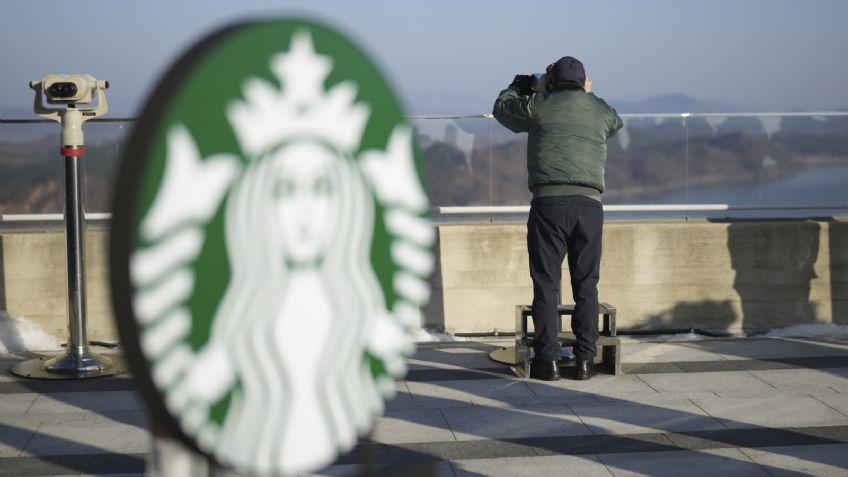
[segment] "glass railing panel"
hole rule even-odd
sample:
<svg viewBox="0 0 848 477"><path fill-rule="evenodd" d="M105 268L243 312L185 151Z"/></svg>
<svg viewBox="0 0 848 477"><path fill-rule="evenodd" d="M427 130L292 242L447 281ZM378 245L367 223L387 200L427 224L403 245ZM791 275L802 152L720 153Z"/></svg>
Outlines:
<svg viewBox="0 0 848 477"><path fill-rule="evenodd" d="M762 206L763 210L708 214L712 216L757 217L828 215L838 212L826 210L768 210L777 206L803 207L848 204L848 135L848 116L791 116L763 115L742 117L728 116L712 116L688 119L689 135L689 178L688 199L690 203L727 204L731 206Z"/></svg>
<svg viewBox="0 0 848 477"><path fill-rule="evenodd" d="M624 116L624 127L607 143L606 189L602 199L607 204L627 204L674 203L680 199L672 197L678 191L686 189L686 131L684 119L678 116L667 117L661 116L648 117Z"/></svg>
<svg viewBox="0 0 848 477"><path fill-rule="evenodd" d="M804 205L817 205L848 204L848 116L813 116L811 117L781 117L780 128L770 135L770 143L773 149L786 156L775 172L785 172L783 179L763 185L763 203L786 203ZM778 179L777 175L773 172L771 176Z"/></svg>
<svg viewBox="0 0 848 477"><path fill-rule="evenodd" d="M685 161L681 161L686 152L686 137L683 119L679 117L625 118L625 126L609 142L607 148L606 188L603 201L610 204L651 203L669 191L686 187ZM526 157L527 134L513 134L493 120L492 130L493 168L493 205L528 205L531 198L527 182Z"/></svg>
<svg viewBox="0 0 848 477"><path fill-rule="evenodd" d="M608 218L641 218L661 216L728 217L771 217L845 215L845 209L795 210L791 208L848 204L848 115L839 113L793 114L662 115L624 115L625 127L609 141L604 202L608 205L726 204L732 208L790 206L782 210L699 212L612 212ZM434 207L512 206L529 204L531 195L527 187L526 155L527 135L511 133L494 119L482 116L462 117L412 117ZM56 123L0 123L0 214L61 213L63 206L63 163L59 153L60 129ZM86 123L86 211L110 212L117 168L134 122L93 122Z"/></svg>
<svg viewBox="0 0 848 477"><path fill-rule="evenodd" d="M478 206L491 204L490 165L491 146L489 128L489 119L478 117L444 119L440 118L412 119L421 151L429 191L434 206Z"/></svg>
<svg viewBox="0 0 848 477"><path fill-rule="evenodd" d="M85 178L86 192L85 203L86 211L92 213L111 212L116 176L125 145L132 128L133 123L90 122L85 125L86 160L85 167Z"/></svg>
<svg viewBox="0 0 848 477"><path fill-rule="evenodd" d="M60 153L61 141L61 127L56 123L5 123L0 125L0 214L39 214L62 213L64 208L64 162ZM85 137L86 155L83 165L85 173L85 191L84 204L87 212L109 212L111 208L111 197L122 148L133 123L89 122L85 126Z"/></svg>
<svg viewBox="0 0 848 477"><path fill-rule="evenodd" d="M26 123L22 124L0 124L0 214L19 214L60 213L63 209L64 174L62 157L60 155L60 129L58 125L46 123Z"/></svg>
<svg viewBox="0 0 848 477"><path fill-rule="evenodd" d="M528 188L528 178L526 158L527 140L527 133L516 134L501 125L494 119L490 119L490 126L492 138L492 204L498 206L529 205L532 195Z"/></svg>

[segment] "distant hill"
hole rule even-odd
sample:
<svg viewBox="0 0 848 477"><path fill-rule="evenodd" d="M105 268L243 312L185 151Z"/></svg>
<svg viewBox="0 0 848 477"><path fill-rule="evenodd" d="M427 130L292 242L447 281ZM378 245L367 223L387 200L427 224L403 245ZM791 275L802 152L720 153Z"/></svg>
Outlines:
<svg viewBox="0 0 848 477"><path fill-rule="evenodd" d="M684 94L667 94L653 97L637 101L625 101L613 100L609 101L610 105L617 109L618 113L641 113L646 114L657 113L662 114L691 112L692 113L710 113L733 112L741 112L741 108L733 104L715 101L703 100L697 100Z"/></svg>

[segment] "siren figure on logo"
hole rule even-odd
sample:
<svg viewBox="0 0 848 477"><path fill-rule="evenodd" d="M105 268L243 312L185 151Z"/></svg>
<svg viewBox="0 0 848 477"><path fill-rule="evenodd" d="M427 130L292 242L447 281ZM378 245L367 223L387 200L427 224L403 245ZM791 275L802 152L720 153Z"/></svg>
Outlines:
<svg viewBox="0 0 848 477"><path fill-rule="evenodd" d="M179 351L156 360L162 329L182 330L173 334L185 340L192 319L180 300L173 300L173 312L144 329L142 343L153 364L152 378L164 389L168 410L180 417L182 429L223 461L260 471L298 472L331 462L339 451L350 449L383 406L383 398L393 391L392 376L404 372L403 354L411 350L411 328L417 324L417 305L427 300L426 278L431 270L432 232L421 216L428 203L413 167L411 131L403 123L394 128L385 150L369 150L354 157L371 113L367 104L355 102L357 85L348 79L324 91L324 80L333 66L330 58L316 53L308 32L294 34L289 51L272 57L271 70L280 77L282 89L254 77L244 83L244 99L233 102L226 115L240 143L244 161L223 154L202 159L188 129L175 125L168 135L168 159L162 189L141 225L152 237L168 221L170 176L191 175L194 182L204 184L194 193L225 199L225 237L231 280L214 316L209 341L194 352L184 343ZM186 246L173 245L177 239L167 239L132 256L132 273L140 285L157 273L144 269L175 270L172 260L151 260L152 256L193 258L200 252L202 228L186 227ZM399 268L393 287L400 298L390 310L370 259L378 202L385 208L384 220L392 240L391 253ZM226 414L216 421L210 409L229 398ZM137 306L138 322L145 324L144 306ZM155 287L135 301L156 295ZM373 362L379 362L383 372L375 372ZM190 273L186 266L172 274Z"/></svg>

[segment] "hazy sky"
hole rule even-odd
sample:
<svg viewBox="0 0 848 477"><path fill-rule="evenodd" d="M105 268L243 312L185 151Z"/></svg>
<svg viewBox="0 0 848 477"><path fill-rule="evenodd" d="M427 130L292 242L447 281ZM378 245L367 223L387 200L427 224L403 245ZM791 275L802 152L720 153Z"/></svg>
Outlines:
<svg viewBox="0 0 848 477"><path fill-rule="evenodd" d="M598 94L609 100L635 101L661 94L684 93L697 99L728 102L750 111L825 110L848 108L848 0L741 0L563 1L315 1L216 0L212 1L18 1L4 0L0 7L0 110L29 111L33 95L27 83L51 73L89 73L112 82L108 95L113 116L135 114L160 76L190 45L214 29L233 21L277 15L301 15L331 24L345 32L370 53L393 82L411 114L456 114L489 112L495 95L516 73L541 71L545 65L567 54L582 59Z"/></svg>

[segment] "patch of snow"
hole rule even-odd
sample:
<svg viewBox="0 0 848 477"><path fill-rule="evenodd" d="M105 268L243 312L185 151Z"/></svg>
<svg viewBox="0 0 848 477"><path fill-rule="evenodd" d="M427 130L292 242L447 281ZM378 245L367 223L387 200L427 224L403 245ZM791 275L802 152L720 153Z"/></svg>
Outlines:
<svg viewBox="0 0 848 477"><path fill-rule="evenodd" d="M429 342L449 342L468 341L468 339L463 337L459 337L431 329L424 328L415 329L415 341L420 343Z"/></svg>
<svg viewBox="0 0 848 477"><path fill-rule="evenodd" d="M764 337L848 337L848 325L820 324L805 324L803 325L795 325L783 328L773 329L765 333L746 334L740 331L730 331L727 336L711 336L694 332L674 334L652 335L619 335L620 340L627 342L666 342L695 341L726 338Z"/></svg>
<svg viewBox="0 0 848 477"><path fill-rule="evenodd" d="M10 316L5 311L0 311L0 354L30 351L57 350L61 348L60 343L55 337L47 333L34 323L22 317Z"/></svg>
<svg viewBox="0 0 848 477"><path fill-rule="evenodd" d="M736 338L740 338L746 336L738 331L728 331L727 336L706 334L698 333L694 331L686 333L667 334L647 335L640 334L636 335L618 335L619 339L626 342L671 342L694 341L717 339Z"/></svg>
<svg viewBox="0 0 848 477"><path fill-rule="evenodd" d="M622 335L618 337L624 341L643 342L665 342L688 341L694 341L707 339L710 337L693 332L687 333L670 334L654 335Z"/></svg>
<svg viewBox="0 0 848 477"><path fill-rule="evenodd" d="M848 325L822 324L805 324L801 325L796 325L784 328L772 329L764 335L770 337L799 337L797 336L814 337L848 336Z"/></svg>

